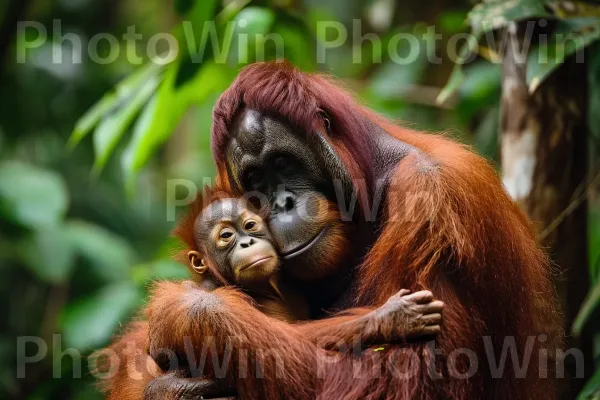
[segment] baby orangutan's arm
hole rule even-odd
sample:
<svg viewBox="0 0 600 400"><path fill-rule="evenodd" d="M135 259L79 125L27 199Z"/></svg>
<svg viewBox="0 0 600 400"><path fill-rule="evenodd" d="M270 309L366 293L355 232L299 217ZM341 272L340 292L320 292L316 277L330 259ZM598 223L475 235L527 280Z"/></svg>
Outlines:
<svg viewBox="0 0 600 400"><path fill-rule="evenodd" d="M315 392L319 358L326 354L298 332L294 326L267 316L254 307L250 298L230 287L220 287L208 293L193 283L160 282L155 286L148 310L149 322L149 353L162 369L174 370L183 367L190 372L188 377L197 378L203 377L215 379L224 388L235 388L241 398L316 398ZM178 390L180 378L170 375L166 378L154 380L146 392L146 399L165 398L165 393ZM193 383L185 392L195 393Z"/></svg>
<svg viewBox="0 0 600 400"><path fill-rule="evenodd" d="M303 323L295 325L304 336L315 343L321 348L329 350L337 350L353 348L358 340L360 345L384 344L399 341L405 341L424 336L436 335L441 331L442 312L445 305L440 301L435 301L430 291L420 291L411 294L409 290L403 289L389 299L385 304L376 309L366 308L356 308L345 311L342 315L335 316L330 318Z"/></svg>

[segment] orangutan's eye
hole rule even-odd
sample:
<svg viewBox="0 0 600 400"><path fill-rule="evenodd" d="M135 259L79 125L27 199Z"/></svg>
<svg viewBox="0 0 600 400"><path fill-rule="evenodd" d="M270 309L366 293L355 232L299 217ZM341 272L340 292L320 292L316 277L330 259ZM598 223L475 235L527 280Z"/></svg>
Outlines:
<svg viewBox="0 0 600 400"><path fill-rule="evenodd" d="M217 246L222 247L228 245L233 239L235 235L235 231L229 227L225 227L227 228L224 228L219 232Z"/></svg>
<svg viewBox="0 0 600 400"><path fill-rule="evenodd" d="M277 170L282 171L280 170L284 170L288 168L290 164L288 159L287 158L283 156L280 156L276 158L274 163Z"/></svg>
<svg viewBox="0 0 600 400"><path fill-rule="evenodd" d="M319 116L322 120L327 133L330 133L331 127L331 120L328 114L323 110L319 110Z"/></svg>
<svg viewBox="0 0 600 400"><path fill-rule="evenodd" d="M263 177L262 173L258 170L252 170L246 175L245 182L248 187L253 189L256 188L261 185L263 181Z"/></svg>
<svg viewBox="0 0 600 400"><path fill-rule="evenodd" d="M251 231L249 232L256 230L256 229L258 226L257 222L255 220L249 219L251 220L247 220L244 224L244 229L247 231Z"/></svg>

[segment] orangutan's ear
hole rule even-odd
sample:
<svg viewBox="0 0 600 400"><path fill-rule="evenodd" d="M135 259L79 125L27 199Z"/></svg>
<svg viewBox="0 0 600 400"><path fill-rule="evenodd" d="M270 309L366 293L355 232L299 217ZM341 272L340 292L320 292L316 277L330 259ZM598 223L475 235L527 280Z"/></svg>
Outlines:
<svg viewBox="0 0 600 400"><path fill-rule="evenodd" d="M192 251L188 252L188 258L190 265L194 271L200 274L204 274L208 268L204 261L201 257L200 253L196 251Z"/></svg>

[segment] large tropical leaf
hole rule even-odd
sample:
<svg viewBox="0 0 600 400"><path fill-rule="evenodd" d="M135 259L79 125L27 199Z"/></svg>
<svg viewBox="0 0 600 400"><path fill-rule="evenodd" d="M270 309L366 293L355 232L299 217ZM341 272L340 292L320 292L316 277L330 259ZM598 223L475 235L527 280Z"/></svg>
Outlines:
<svg viewBox="0 0 600 400"><path fill-rule="evenodd" d="M538 0L487 0L478 4L472 9L468 15L468 19L474 31L487 31L504 26L511 21L522 20L531 18L552 17L552 15L545 6L546 1Z"/></svg>
<svg viewBox="0 0 600 400"><path fill-rule="evenodd" d="M548 43L532 49L529 54L527 64L527 81L530 93L535 91L546 78L557 68L564 62L566 58L580 51L600 38L600 18L577 18L568 20L558 21L556 29ZM583 53L579 56L585 56Z"/></svg>

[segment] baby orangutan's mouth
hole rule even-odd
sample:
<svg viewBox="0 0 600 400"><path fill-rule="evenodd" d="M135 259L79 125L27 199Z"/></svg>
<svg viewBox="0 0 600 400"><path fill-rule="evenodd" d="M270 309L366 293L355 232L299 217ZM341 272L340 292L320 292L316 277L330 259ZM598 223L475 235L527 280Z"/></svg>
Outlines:
<svg viewBox="0 0 600 400"><path fill-rule="evenodd" d="M240 268L240 271L257 266L274 257L272 256L266 256L268 257L264 257L252 262L249 264Z"/></svg>

